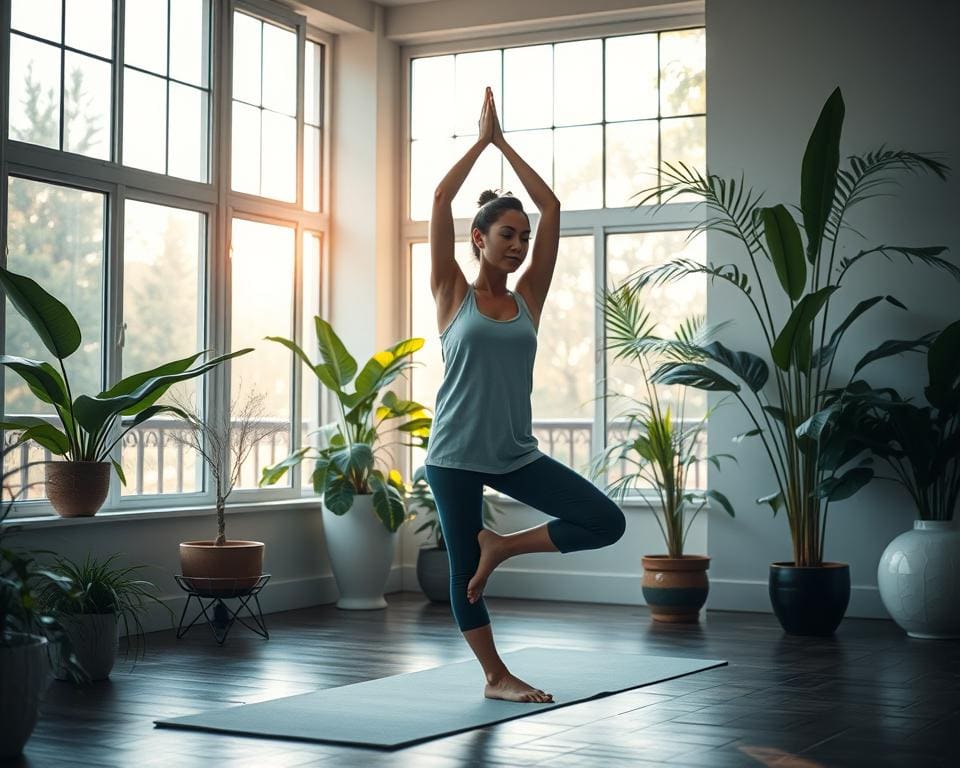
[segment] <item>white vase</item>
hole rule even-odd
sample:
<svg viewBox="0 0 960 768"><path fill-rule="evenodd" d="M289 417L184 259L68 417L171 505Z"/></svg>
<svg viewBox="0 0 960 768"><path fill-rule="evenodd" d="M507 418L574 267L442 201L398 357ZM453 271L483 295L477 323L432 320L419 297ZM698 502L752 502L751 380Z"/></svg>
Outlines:
<svg viewBox="0 0 960 768"><path fill-rule="evenodd" d="M397 540L396 534L388 531L373 510L373 494L355 495L351 509L345 515L335 515L324 504L322 514L324 535L332 569L339 592L338 608L352 610L384 609L387 605L383 593L394 558Z"/></svg>
<svg viewBox="0 0 960 768"><path fill-rule="evenodd" d="M960 638L960 530L953 521L918 521L914 522L913 530L902 533L887 546L881 557L878 569L878 587L884 606L899 626L911 637L929 639L949 639Z"/></svg>

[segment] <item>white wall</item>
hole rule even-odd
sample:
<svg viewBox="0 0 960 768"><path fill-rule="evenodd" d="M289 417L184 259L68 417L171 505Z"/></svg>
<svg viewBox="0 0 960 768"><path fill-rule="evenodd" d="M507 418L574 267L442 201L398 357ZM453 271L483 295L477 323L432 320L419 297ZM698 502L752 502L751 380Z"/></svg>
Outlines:
<svg viewBox="0 0 960 768"><path fill-rule="evenodd" d="M960 113L957 82L960 74L960 50L955 43L960 21L957 4L928 0L906 3L887 0L808 0L801 2L758 0L710 0L707 4L708 162L712 171L731 177L743 171L756 189L767 190L766 204L799 204L799 173L803 151L822 104L835 86L841 86L847 109L840 157L886 146L921 152L943 152L945 161L956 168L960 154ZM768 611L767 578L769 562L792 559L787 524L782 513L774 520L768 507L758 507L753 500L775 487L761 448L739 447L740 469L711 473L710 485L728 494L738 512L736 521L719 515L710 519L708 543L712 589L708 607ZM838 298L833 316L842 318L858 299L889 293L904 301L912 311L875 310L850 330L835 370L848 372L863 353L887 338L912 338L956 319L960 287L944 273L878 259L861 265ZM851 564L852 595L848 616L886 616L876 592L876 567L884 547L895 535L911 526L913 517L905 494L890 484L874 483L852 499L831 506L825 557ZM870 201L856 211L850 222L867 237L866 244L948 245L955 260L960 254L960 235L955 222L960 206L960 181L955 174L945 184L932 176L904 177L896 198ZM731 319L736 323L728 337L734 347L757 351L754 320L731 291L715 286L707 295L711 320ZM917 357L899 358L863 371L874 384L889 383L919 395L924 373ZM749 428L736 405L719 411L709 424L712 449L726 447L731 436ZM709 260L719 263L742 258L730 239L712 233L708 241ZM854 235L845 241L848 254L864 248Z"/></svg>

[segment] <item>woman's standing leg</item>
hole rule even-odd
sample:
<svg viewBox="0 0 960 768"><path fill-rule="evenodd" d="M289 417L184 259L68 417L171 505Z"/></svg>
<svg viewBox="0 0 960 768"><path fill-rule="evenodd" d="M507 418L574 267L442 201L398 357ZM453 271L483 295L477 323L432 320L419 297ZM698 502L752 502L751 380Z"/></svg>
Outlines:
<svg viewBox="0 0 960 768"><path fill-rule="evenodd" d="M483 529L482 507L483 473L426 465L426 476L437 505L438 516L447 549L450 568L450 592L451 608L460 629L483 669L486 681L485 697L527 702L545 702L553 700L551 696L511 675L496 650L488 613L482 600L467 601L467 585L479 566L481 551L478 536Z"/></svg>

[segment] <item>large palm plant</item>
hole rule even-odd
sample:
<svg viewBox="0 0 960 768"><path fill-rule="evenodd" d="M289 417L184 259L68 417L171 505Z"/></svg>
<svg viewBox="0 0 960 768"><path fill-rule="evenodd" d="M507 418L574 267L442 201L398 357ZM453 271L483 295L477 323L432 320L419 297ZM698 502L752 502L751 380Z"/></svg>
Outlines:
<svg viewBox="0 0 960 768"><path fill-rule="evenodd" d="M776 478L776 489L757 500L777 511L784 508L792 537L794 563L799 566L821 565L829 503L850 497L873 477L873 470L864 464L852 465L864 448L851 439L853 412L846 407L858 398L879 396L858 376L868 364L893 355L926 348L933 336L886 341L862 355L847 376L834 376L835 356L847 330L862 315L880 303L905 310L904 305L893 296L873 296L859 301L840 323L830 322L831 300L836 295L849 295L845 281L859 265L883 256L941 269L959 279L960 269L939 256L946 248L879 244L842 256L841 236L851 229L846 221L850 210L874 197L899 173L931 173L944 180L948 167L931 156L884 148L851 157L840 168L840 142L845 107L839 87L828 98L810 137L802 162L800 215L806 243L790 209L783 205L761 206L761 196L740 180L702 173L683 164L666 165L663 184L641 193L640 205L657 199L660 207L680 195L696 195L709 213L690 235L711 231L733 237L745 250L749 268L679 259L634 273L628 280L636 287L679 279L691 274L704 274L735 289L752 311L761 338L774 366L752 352L731 350L718 341L699 349L703 362L666 361L654 374L654 380L732 394L741 403L753 427L739 437L759 437ZM788 302L790 310L784 318L774 310Z"/></svg>

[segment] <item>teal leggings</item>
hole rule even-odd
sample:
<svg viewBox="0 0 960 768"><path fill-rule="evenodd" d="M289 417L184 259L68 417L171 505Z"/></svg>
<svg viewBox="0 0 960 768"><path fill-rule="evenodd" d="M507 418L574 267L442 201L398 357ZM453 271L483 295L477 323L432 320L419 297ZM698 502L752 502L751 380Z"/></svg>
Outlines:
<svg viewBox="0 0 960 768"><path fill-rule="evenodd" d="M547 530L551 540L561 553L605 547L619 540L625 531L625 517L619 507L590 481L549 456L544 456L510 473L496 474L426 465L426 477L436 502L442 533L447 546L450 569L450 596L452 612L462 632L489 624L489 616L482 598L473 604L467 601L466 589L479 564L480 550L477 537L482 528L482 492L485 485L556 518L548 522Z"/></svg>

